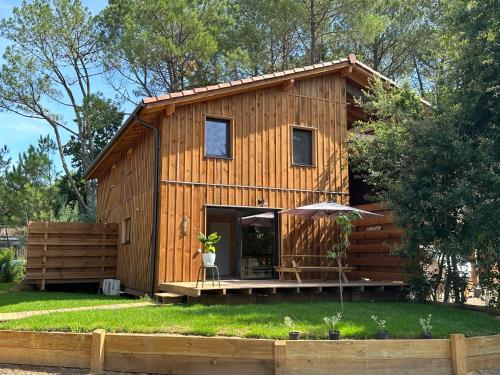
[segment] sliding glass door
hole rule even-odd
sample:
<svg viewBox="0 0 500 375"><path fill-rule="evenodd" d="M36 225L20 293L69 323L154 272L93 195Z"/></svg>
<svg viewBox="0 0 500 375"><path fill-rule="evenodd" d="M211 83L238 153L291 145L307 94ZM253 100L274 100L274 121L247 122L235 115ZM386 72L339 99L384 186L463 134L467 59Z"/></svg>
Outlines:
<svg viewBox="0 0 500 375"><path fill-rule="evenodd" d="M279 233L278 210L259 208L225 207L207 207L207 233L218 232L222 237L221 241L217 244L216 263L218 265L221 277L228 279L234 278L241 279L268 279L275 278L274 266L278 264Z"/></svg>
<svg viewBox="0 0 500 375"><path fill-rule="evenodd" d="M242 279L270 279L275 277L274 267L277 263L278 233L278 215L276 210L247 208L239 208L237 218L239 254L239 277Z"/></svg>

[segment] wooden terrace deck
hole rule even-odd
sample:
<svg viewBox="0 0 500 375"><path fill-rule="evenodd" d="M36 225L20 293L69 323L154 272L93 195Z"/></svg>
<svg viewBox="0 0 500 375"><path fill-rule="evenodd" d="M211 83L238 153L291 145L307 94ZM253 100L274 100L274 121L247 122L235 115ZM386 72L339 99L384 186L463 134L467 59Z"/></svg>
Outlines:
<svg viewBox="0 0 500 375"><path fill-rule="evenodd" d="M299 284L297 281L282 281L271 279L273 280L221 280L220 287L216 281L214 287L211 280L206 280L203 288L200 283L196 289L196 282L178 282L160 283L159 289L164 292L173 293L194 297L198 297L204 294L217 294L221 295L232 294L271 294L291 292L294 293L318 293L338 290L340 286L339 282L331 281L305 281ZM386 289L399 289L406 284L401 282L381 281L361 281L351 281L347 283L342 283L344 290L349 291L361 292L366 291L383 291Z"/></svg>

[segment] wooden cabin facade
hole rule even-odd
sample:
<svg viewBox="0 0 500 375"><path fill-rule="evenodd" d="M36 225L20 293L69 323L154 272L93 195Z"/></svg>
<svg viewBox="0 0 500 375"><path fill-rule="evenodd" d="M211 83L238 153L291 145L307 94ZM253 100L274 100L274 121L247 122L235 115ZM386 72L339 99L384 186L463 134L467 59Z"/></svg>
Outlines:
<svg viewBox="0 0 500 375"><path fill-rule="evenodd" d="M117 276L125 287L139 291L149 291L161 282L195 281L201 262L197 234L217 231L223 235L216 259L223 276L230 278L274 278L272 266L279 264L282 254L324 254L331 246L334 237L331 222L323 220L308 220L277 214L281 210L328 200L350 204L349 175L346 142L348 128L353 121L363 116L352 100L376 73L351 55L346 59L288 71L146 99L142 102L88 171L86 177L98 179L97 219L102 222L118 223L120 229L117 265ZM249 228L244 225L246 219L267 213L270 224ZM157 131L159 145L155 153L155 135ZM158 162L158 176L155 175L155 158Z"/></svg>

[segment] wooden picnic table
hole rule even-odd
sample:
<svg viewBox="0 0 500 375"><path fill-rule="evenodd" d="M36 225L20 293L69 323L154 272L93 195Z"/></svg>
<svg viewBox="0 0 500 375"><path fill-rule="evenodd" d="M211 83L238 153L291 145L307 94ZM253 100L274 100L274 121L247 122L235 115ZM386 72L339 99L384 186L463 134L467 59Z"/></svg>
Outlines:
<svg viewBox="0 0 500 375"><path fill-rule="evenodd" d="M280 266L276 266L275 269L279 274L279 280L283 280L285 273L294 273L298 283L302 283L300 273L304 271L328 273L326 272L339 272L345 283L349 282L345 273L353 270L353 267L343 267L339 258L333 260L325 255L293 254L281 255L282 263ZM308 258L315 258L320 259L319 266L306 266L302 265L303 261ZM337 265L333 265L336 261Z"/></svg>

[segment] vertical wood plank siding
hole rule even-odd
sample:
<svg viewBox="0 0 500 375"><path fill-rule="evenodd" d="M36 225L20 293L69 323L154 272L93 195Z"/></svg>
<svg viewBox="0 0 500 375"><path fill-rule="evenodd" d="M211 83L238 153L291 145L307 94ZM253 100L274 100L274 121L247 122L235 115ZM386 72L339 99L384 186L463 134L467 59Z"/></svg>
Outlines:
<svg viewBox="0 0 500 375"><path fill-rule="evenodd" d="M116 162L116 163L98 178L99 186L97 208L97 220L99 221L119 224L119 233L117 267L117 276L121 281L122 285L136 290L145 291L149 289L150 259L150 248L152 217L152 191L153 165L152 136L150 131L143 131L141 134ZM121 221L127 217L131 217L131 234L130 243L126 244L121 243L122 234ZM126 152L132 152L127 159Z"/></svg>
<svg viewBox="0 0 500 375"><path fill-rule="evenodd" d="M346 146L347 120L345 90L345 80L333 74L298 81L291 89L284 91L281 86L224 97L177 107L173 115L161 118L161 169L158 274L158 282L194 280L202 257L195 251L200 247L196 239L197 233L205 231L205 205L258 206L258 199L264 199L269 207L284 209L331 199L348 204L348 178ZM324 254L330 246L332 237L331 222L320 220L306 220L283 215L281 227L281 253ZM204 118L211 115L233 119L232 155L230 159L204 158ZM315 129L314 167L292 167L291 128L292 124ZM140 252L132 246L121 246L118 267L120 276L130 262L141 271L148 268L141 263L147 260L147 237ZM107 220L116 221L125 215L122 211L134 207L123 203L107 211ZM180 228L183 216L187 217L187 234L182 236ZM149 184L150 178L144 176L137 181L141 185ZM108 181L102 181L101 191L109 191ZM137 188L135 201L142 196ZM100 203L111 198L100 196ZM344 196L325 192L344 192ZM144 209L141 214L149 215L149 209ZM134 225L139 225L138 220L133 220Z"/></svg>

